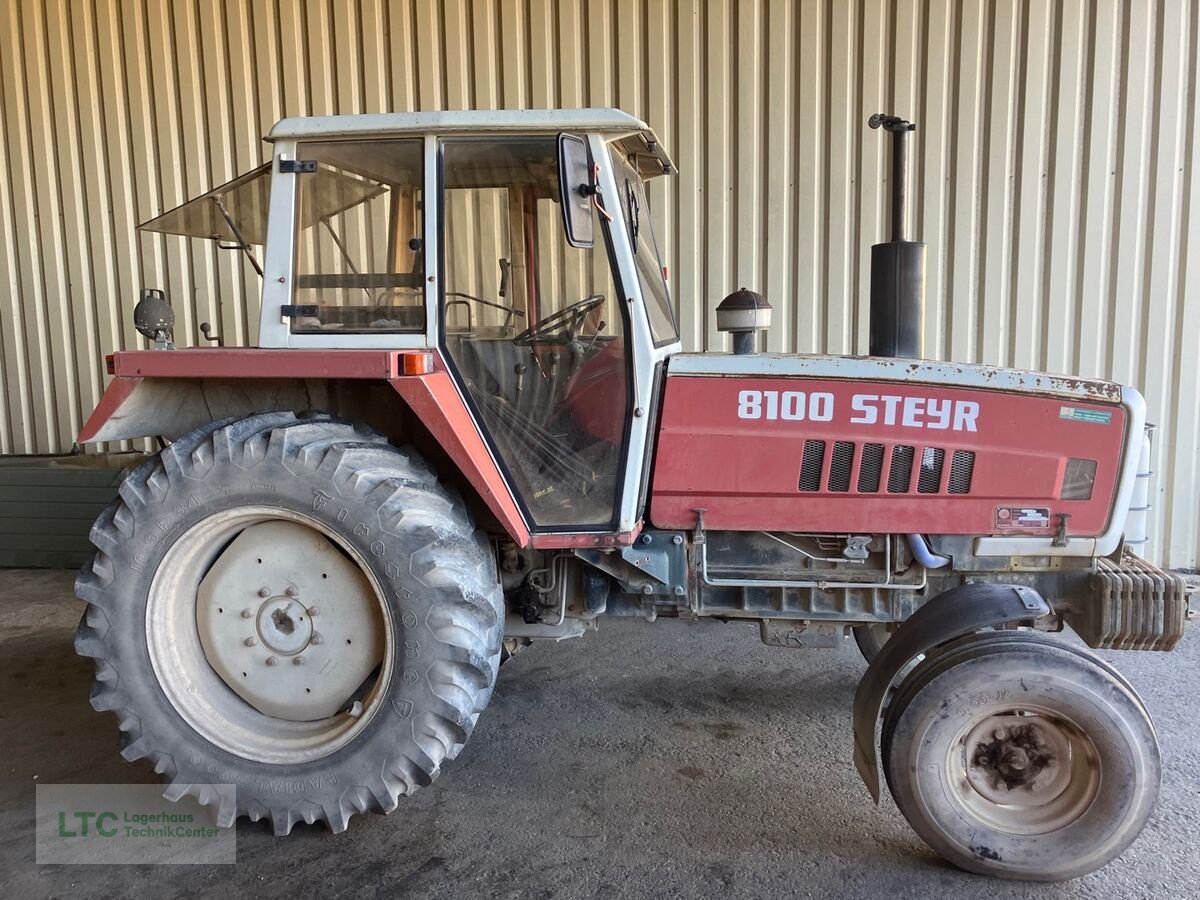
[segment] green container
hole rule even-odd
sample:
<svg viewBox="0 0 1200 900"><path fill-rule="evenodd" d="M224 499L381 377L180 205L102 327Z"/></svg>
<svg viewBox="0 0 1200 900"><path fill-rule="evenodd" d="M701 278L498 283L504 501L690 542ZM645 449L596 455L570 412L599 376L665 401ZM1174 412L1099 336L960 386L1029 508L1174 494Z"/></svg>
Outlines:
<svg viewBox="0 0 1200 900"><path fill-rule="evenodd" d="M95 552L87 539L91 525L100 513L117 496L117 488L126 469L145 458L139 452L86 456L26 456L0 457L0 567L41 568L78 568Z"/></svg>

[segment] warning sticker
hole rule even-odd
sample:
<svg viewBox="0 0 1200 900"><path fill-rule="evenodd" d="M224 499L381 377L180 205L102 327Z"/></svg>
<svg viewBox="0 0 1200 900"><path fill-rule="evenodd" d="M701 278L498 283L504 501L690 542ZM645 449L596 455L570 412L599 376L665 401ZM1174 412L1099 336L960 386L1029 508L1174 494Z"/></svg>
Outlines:
<svg viewBox="0 0 1200 900"><path fill-rule="evenodd" d="M1059 415L1060 419L1064 419L1097 424L1108 425L1112 419L1112 412L1108 411L1067 406L1061 406Z"/></svg>

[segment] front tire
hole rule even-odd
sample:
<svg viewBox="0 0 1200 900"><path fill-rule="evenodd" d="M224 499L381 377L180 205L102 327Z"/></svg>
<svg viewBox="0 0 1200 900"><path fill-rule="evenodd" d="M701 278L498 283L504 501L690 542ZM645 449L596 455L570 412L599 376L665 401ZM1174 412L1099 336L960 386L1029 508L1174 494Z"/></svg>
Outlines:
<svg viewBox="0 0 1200 900"><path fill-rule="evenodd" d="M76 635L76 650L97 662L92 706L118 714L125 759L148 758L168 783L166 797L190 795L219 804L218 822L230 826L238 816L270 819L277 834L287 834L297 821L325 821L336 833L355 812L392 812L401 796L429 783L462 748L493 690L501 650L503 595L487 540L418 455L389 446L381 436L320 415L303 418L280 411L211 424L176 441L130 474L91 532L98 554L80 573L75 590L88 606ZM305 712L309 698L328 690L333 674L354 667L366 675L355 690L343 685ZM230 784L236 790L213 792L204 784ZM330 564L306 565L306 553ZM257 552L246 540L267 541Z"/></svg>
<svg viewBox="0 0 1200 900"><path fill-rule="evenodd" d="M1008 632L970 635L928 656L901 685L885 716L881 747L885 773L895 801L910 824L933 849L960 868L987 876L1059 882L1095 871L1119 855L1139 834L1152 811L1161 778L1158 742L1149 714L1128 683L1112 668L1087 651L1041 635Z"/></svg>
<svg viewBox="0 0 1200 900"><path fill-rule="evenodd" d="M854 639L858 649L864 660L869 664L873 661L891 635L887 625L883 623L874 623L867 625L859 625L852 629Z"/></svg>

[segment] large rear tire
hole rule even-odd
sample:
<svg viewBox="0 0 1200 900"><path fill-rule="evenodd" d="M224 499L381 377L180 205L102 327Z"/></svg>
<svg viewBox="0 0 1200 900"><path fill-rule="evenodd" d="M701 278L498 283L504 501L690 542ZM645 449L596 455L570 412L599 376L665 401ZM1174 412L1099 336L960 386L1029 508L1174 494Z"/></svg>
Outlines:
<svg viewBox="0 0 1200 900"><path fill-rule="evenodd" d="M465 509L416 454L390 447L380 435L319 415L304 418L280 411L211 424L182 438L130 474L91 532L98 554L79 574L76 594L89 604L76 636L76 651L96 660L92 706L117 713L126 760L148 758L168 783L166 797L191 795L219 805L218 821L230 826L238 816L269 817L277 834L287 834L297 821L322 821L341 832L354 812L392 812L399 798L430 782L462 748L492 693L501 649L503 599L493 555ZM370 674L344 697L328 695L330 673L351 667ZM305 712L309 697L324 692L337 711ZM234 785L234 791L204 789L205 783Z"/></svg>
<svg viewBox="0 0 1200 900"><path fill-rule="evenodd" d="M1090 873L1114 859L1138 836L1152 811L1160 782L1160 758L1156 735L1147 710L1124 678L1088 651L1039 634L1002 632L971 635L929 655L902 683L885 716L881 746L884 769L894 800L913 828L936 851L958 867L988 876L1058 882Z"/></svg>

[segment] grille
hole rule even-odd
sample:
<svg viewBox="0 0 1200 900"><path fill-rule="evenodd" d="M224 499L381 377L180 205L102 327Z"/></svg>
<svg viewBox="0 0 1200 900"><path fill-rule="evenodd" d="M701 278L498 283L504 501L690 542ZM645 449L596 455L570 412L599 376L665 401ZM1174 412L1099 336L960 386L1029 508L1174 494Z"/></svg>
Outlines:
<svg viewBox="0 0 1200 900"><path fill-rule="evenodd" d="M948 487L948 492L952 494L967 494L970 490L975 458L974 451L955 450L952 454Z"/></svg>
<svg viewBox="0 0 1200 900"><path fill-rule="evenodd" d="M828 482L828 490L832 492L849 492L855 449L855 443L846 441L836 441L833 446L830 472Z"/></svg>
<svg viewBox="0 0 1200 900"><path fill-rule="evenodd" d="M863 494L874 494L884 490L891 494L969 494L975 459L974 451L955 450L950 454L946 483L943 489L943 476L947 474L947 451L943 448L906 445L893 445L888 463L888 445L873 442L858 444L852 441L832 441L808 439L804 443L798 490L804 492L848 493L852 491ZM823 483L822 478L828 454L828 474ZM916 485L912 485L914 465L917 469ZM855 476L856 455L858 462L858 470Z"/></svg>
<svg viewBox="0 0 1200 900"><path fill-rule="evenodd" d="M893 450L887 486L888 493L907 493L911 479L911 475L914 458L914 447L906 445L896 445Z"/></svg>
<svg viewBox="0 0 1200 900"><path fill-rule="evenodd" d="M878 491L880 487L884 454L884 445L877 443L867 443L863 445L857 490L862 493L873 493Z"/></svg>
<svg viewBox="0 0 1200 900"><path fill-rule="evenodd" d="M814 492L820 490L820 478L825 450L825 441L819 440L805 440L802 463L798 489L803 492Z"/></svg>
<svg viewBox="0 0 1200 900"><path fill-rule="evenodd" d="M944 451L939 448L924 448L922 452L920 469L917 489L919 493L930 494L937 493L940 485L944 459Z"/></svg>

